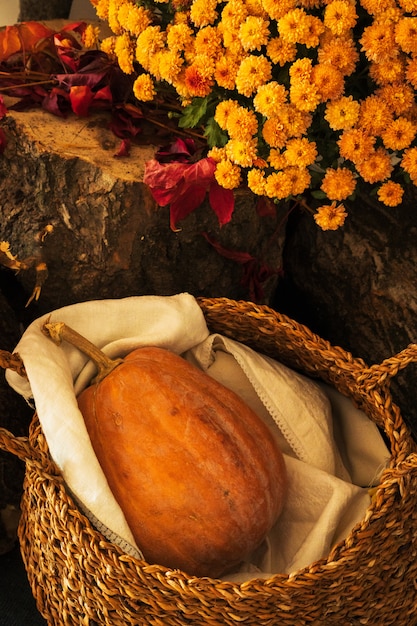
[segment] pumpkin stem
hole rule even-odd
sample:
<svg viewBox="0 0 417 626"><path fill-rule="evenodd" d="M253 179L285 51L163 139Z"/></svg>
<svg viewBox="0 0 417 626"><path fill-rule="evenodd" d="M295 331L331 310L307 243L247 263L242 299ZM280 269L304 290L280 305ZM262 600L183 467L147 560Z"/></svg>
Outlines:
<svg viewBox="0 0 417 626"><path fill-rule="evenodd" d="M92 343L87 339L69 326L62 322L51 322L47 321L42 328L42 332L54 341L55 345L60 345L63 340L65 340L88 356L93 362L97 368L98 372L91 383L98 383L110 373L114 369L124 361L121 358L111 359Z"/></svg>

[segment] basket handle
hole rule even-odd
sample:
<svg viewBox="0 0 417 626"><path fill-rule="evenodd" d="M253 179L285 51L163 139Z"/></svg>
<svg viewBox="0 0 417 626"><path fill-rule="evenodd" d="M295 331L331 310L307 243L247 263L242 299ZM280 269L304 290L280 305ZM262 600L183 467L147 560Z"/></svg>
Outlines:
<svg viewBox="0 0 417 626"><path fill-rule="evenodd" d="M24 461L28 461L28 460L33 458L33 450L28 437L19 437L12 434L11 432L4 428L0 428L0 448L6 451L11 453L19 458Z"/></svg>
<svg viewBox="0 0 417 626"><path fill-rule="evenodd" d="M11 432L4 428L0 428L0 449L2 449L13 454L25 462L37 456L30 444L28 437L19 437L12 434ZM26 377L26 371L22 360L19 354L9 352L4 350L0 350L0 367L4 369L10 369L16 372L22 377Z"/></svg>
<svg viewBox="0 0 417 626"><path fill-rule="evenodd" d="M412 343L395 355L384 360L380 363L365 368L359 378L366 382L366 387L369 389L373 389L376 387L388 382L402 370L412 363L417 363L417 343Z"/></svg>
<svg viewBox="0 0 417 626"><path fill-rule="evenodd" d="M26 371L22 360L18 353L11 353L4 350L0 350L0 367L4 369L11 369L18 373L21 377L26 377Z"/></svg>

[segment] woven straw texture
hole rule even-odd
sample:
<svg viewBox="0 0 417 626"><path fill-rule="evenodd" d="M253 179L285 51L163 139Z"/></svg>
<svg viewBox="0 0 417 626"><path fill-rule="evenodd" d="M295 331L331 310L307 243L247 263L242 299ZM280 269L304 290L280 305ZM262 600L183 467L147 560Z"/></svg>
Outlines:
<svg viewBox="0 0 417 626"><path fill-rule="evenodd" d="M417 449L397 406L393 404L389 388L390 378L417 358L417 346L412 345L397 355L371 367L338 347L333 347L303 326L265 306L222 299L200 298L199 302L210 329L241 341L305 374L322 379L353 399L384 431L391 450L389 466L385 469L365 516L344 541L334 547L328 557L290 575L277 575L267 580L255 580L239 585L206 578L189 578L183 573L134 559L103 539L79 510L65 488L61 475L49 456L47 445L35 415L28 438L17 438L4 429L0 429L0 446L26 461L26 473L19 535L22 553L30 584L39 610L50 625L116 626L135 625L160 626L182 625L319 626L369 625L380 626L416 626L417 620ZM7 358L4 367L19 367L19 358Z"/></svg>

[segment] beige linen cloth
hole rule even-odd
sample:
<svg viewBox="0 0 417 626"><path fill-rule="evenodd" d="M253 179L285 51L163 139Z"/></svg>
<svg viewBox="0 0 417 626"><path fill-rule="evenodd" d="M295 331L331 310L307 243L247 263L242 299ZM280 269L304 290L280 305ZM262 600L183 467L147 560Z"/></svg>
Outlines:
<svg viewBox="0 0 417 626"><path fill-rule="evenodd" d="M114 300L91 301L70 306L52 312L51 321L63 321L93 342L111 357L123 356L138 347L146 345L160 346L182 355L240 395L270 427L284 454L289 480L289 490L283 512L264 543L240 570L226 579L239 582L256 577L269 577L275 573L290 573L326 555L334 543L346 536L356 522L361 520L370 501L367 489L377 483L389 453L375 425L346 398L330 387L316 383L273 360L260 355L243 345L218 334L210 335L201 310L194 298L187 293L174 296L140 296ZM61 470L69 490L85 513L110 541L117 543L129 554L141 556L122 512L111 493L94 453L75 398L94 376L95 368L79 350L64 342L58 347L40 331L49 314L30 324L16 348L25 364L27 381L8 369L7 378L10 385L30 402L34 402L51 455Z"/></svg>

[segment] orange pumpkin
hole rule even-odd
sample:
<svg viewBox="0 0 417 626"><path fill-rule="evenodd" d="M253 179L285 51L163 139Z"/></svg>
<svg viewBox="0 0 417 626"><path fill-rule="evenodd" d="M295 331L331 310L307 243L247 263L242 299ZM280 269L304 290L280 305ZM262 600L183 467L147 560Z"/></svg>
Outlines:
<svg viewBox="0 0 417 626"><path fill-rule="evenodd" d="M191 575L217 577L236 568L242 560L260 545L280 514L286 490L286 475L283 457L269 430L255 413L234 393L174 353L157 347L144 347L135 350L113 366L112 371L83 391L77 399L94 449L112 491L124 514L136 541L147 561L182 570Z"/></svg>

